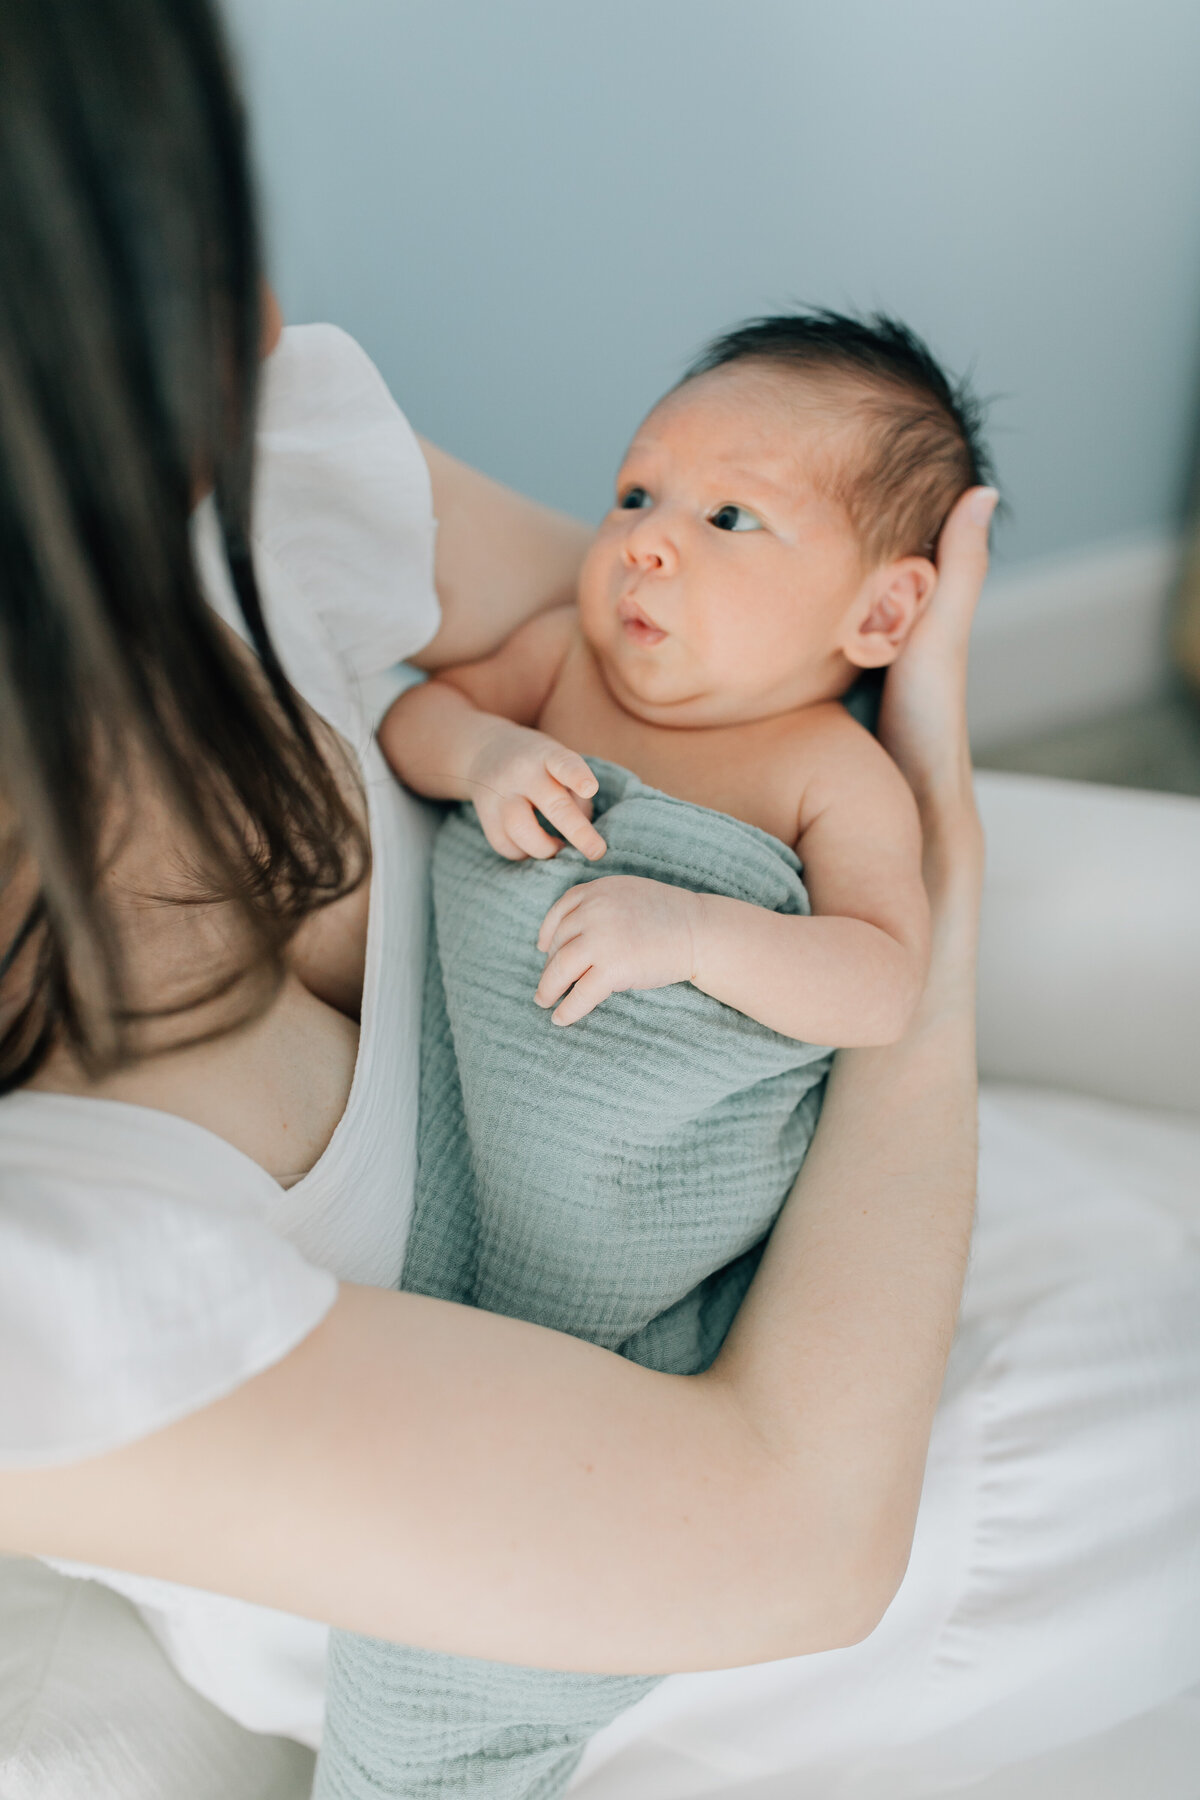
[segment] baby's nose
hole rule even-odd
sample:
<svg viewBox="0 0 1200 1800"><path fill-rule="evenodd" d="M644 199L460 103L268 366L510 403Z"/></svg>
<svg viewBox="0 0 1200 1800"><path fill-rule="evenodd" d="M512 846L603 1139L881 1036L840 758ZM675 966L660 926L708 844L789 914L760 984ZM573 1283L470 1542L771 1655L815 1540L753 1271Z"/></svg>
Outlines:
<svg viewBox="0 0 1200 1800"><path fill-rule="evenodd" d="M664 532L658 522L647 521L629 534L624 547L625 555L629 564L650 572L673 566L676 557L675 547L668 533Z"/></svg>

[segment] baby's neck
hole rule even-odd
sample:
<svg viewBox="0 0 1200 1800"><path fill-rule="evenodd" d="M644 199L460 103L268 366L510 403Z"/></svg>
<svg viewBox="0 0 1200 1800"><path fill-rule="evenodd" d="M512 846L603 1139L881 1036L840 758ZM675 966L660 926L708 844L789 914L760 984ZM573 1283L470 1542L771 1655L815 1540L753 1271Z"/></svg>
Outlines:
<svg viewBox="0 0 1200 1800"><path fill-rule="evenodd" d="M594 653L580 635L571 648L537 722L539 728L581 754L595 756L632 770L645 782L683 799L740 817L791 844L795 838L807 758L796 753L796 744L812 740L830 706L821 702L768 717L713 725L671 726L640 717L614 693Z"/></svg>

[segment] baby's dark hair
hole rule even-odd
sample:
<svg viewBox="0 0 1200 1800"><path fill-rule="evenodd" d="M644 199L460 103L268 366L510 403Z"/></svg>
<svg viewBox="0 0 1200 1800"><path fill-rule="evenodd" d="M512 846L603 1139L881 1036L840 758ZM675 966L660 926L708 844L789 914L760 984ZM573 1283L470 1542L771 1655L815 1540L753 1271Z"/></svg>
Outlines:
<svg viewBox="0 0 1200 1800"><path fill-rule="evenodd" d="M840 459L830 468L829 490L845 509L868 560L874 564L912 553L932 557L941 527L958 497L970 487L993 482L992 464L982 437L983 407L966 382L950 380L924 342L902 322L882 314L852 316L821 308L752 319L713 340L687 370L679 386L705 373L743 361L836 382L848 391L852 414L863 426L863 455Z"/></svg>

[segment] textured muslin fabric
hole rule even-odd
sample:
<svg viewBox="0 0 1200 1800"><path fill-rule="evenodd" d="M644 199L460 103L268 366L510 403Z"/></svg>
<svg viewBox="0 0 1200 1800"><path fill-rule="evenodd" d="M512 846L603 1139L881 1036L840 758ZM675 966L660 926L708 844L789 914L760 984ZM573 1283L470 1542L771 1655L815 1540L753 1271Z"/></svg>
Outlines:
<svg viewBox="0 0 1200 1800"><path fill-rule="evenodd" d="M798 861L784 844L750 825L649 788L629 772L592 759L599 786L592 815L609 848L599 865L566 848L552 861L507 862L489 848L472 807L459 808L442 826L434 852L432 957L424 1012L417 1196L403 1286L570 1332L661 1370L692 1374L711 1363L746 1290L762 1242L796 1175L815 1126L829 1051L780 1036L687 985L615 995L571 1028L559 1029L533 999L543 960L536 946L540 923L557 897L583 879L632 874L732 896L794 916L810 912ZM562 1791L588 1736L649 1689L648 1679L566 1675L439 1655L333 1634L327 1720L315 1792L323 1800L365 1800L366 1795L472 1795L494 1800L545 1800Z"/></svg>
<svg viewBox="0 0 1200 1800"><path fill-rule="evenodd" d="M374 1640L348 1640L333 1633L327 1672L334 1703L320 1756L312 1800L364 1800L364 1796L404 1796L406 1800L454 1796L466 1800L550 1800L563 1793L587 1739L645 1694L651 1684L642 1677L591 1677L502 1665L473 1659L432 1657Z"/></svg>

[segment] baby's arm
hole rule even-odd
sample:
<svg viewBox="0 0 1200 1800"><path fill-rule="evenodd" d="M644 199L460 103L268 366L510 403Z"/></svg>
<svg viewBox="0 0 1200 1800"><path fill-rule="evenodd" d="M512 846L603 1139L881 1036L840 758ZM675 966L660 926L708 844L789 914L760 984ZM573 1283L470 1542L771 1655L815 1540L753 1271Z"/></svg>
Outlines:
<svg viewBox="0 0 1200 1800"><path fill-rule="evenodd" d="M561 668L574 630L574 608L559 608L528 621L488 658L451 668L400 695L380 725L379 739L390 766L413 790L430 798L473 801L489 844L510 860L553 856L562 845L535 821L535 806L564 838L592 860L604 854L605 842L591 824L588 800L598 784L581 756L533 728Z"/></svg>
<svg viewBox="0 0 1200 1800"><path fill-rule="evenodd" d="M548 913L538 945L549 957L536 998L550 1006L575 982L553 1015L559 1024L572 1023L615 990L685 981L786 1036L845 1048L894 1042L903 1034L922 987L929 954L928 906L921 877L921 842L915 802L900 773L878 744L847 716L831 715L829 736L805 793L797 843L814 917L784 915L738 900L631 877L611 877L575 887Z"/></svg>
<svg viewBox="0 0 1200 1800"><path fill-rule="evenodd" d="M877 1045L898 1041L906 1028L923 987L929 956L929 912L921 871L921 836L915 801L899 770L875 740L847 716L840 720L806 790L796 848L814 913L810 919L781 915L718 896L702 896L696 943L696 986L786 1035L841 1047Z"/></svg>

